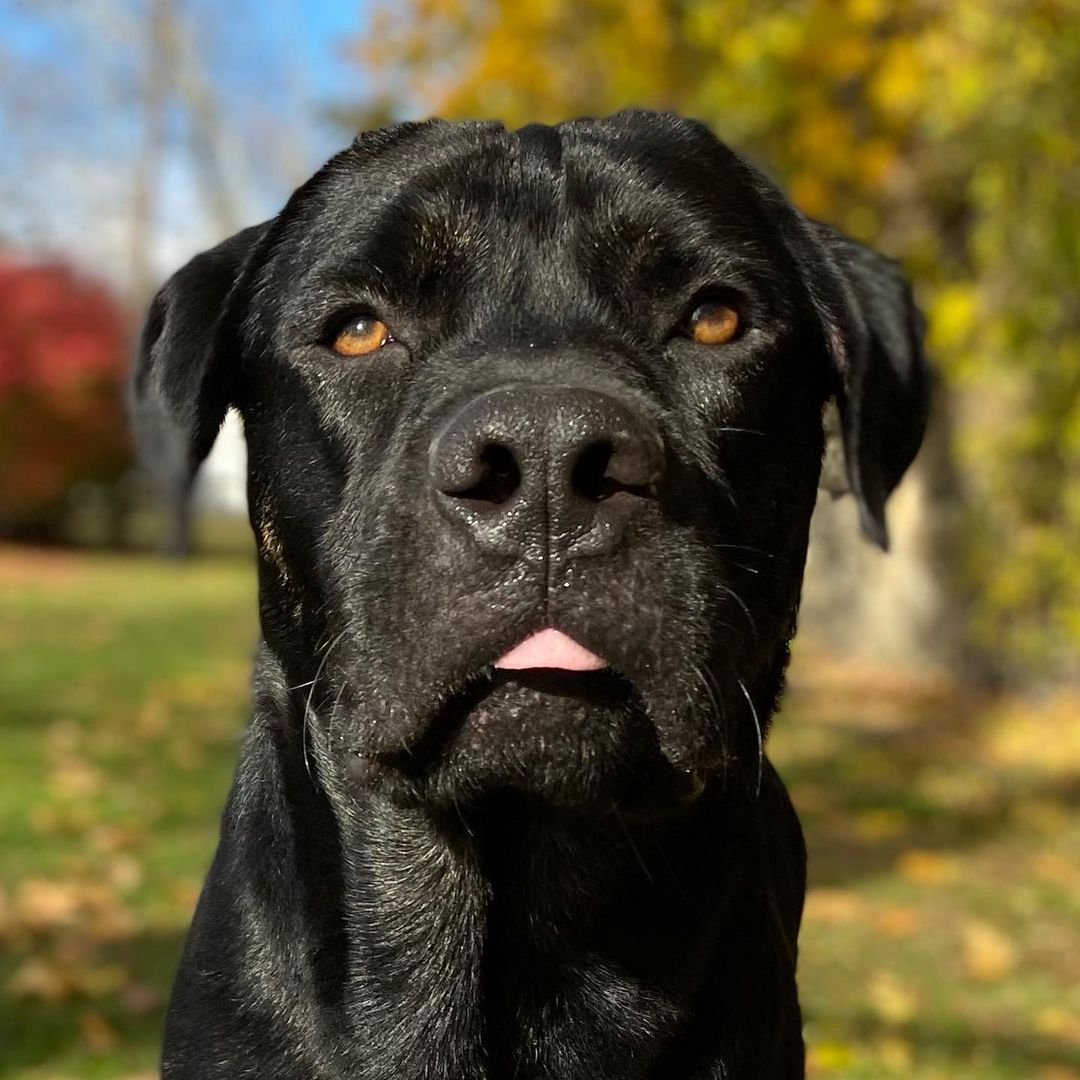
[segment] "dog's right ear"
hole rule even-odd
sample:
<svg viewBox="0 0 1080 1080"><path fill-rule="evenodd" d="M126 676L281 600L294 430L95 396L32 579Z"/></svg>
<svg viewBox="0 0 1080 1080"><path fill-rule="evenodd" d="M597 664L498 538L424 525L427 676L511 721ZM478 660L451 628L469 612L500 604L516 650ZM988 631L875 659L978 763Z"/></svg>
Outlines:
<svg viewBox="0 0 1080 1080"><path fill-rule="evenodd" d="M197 256L173 275L152 300L130 383L130 412L140 458L150 472L171 483L188 483L212 446L228 408L232 396L235 355L224 339L234 313L238 285L270 223L264 223L242 230L214 248Z"/></svg>

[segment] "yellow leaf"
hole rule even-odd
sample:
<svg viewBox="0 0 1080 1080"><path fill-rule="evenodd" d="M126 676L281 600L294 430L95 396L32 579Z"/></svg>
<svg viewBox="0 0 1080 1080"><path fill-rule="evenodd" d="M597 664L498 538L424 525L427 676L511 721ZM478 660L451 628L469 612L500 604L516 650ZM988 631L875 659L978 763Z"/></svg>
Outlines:
<svg viewBox="0 0 1080 1080"><path fill-rule="evenodd" d="M878 972L872 978L868 986L868 999L871 1006L882 1019L893 1024L903 1024L910 1020L918 1007L918 995L890 972Z"/></svg>
<svg viewBox="0 0 1080 1080"><path fill-rule="evenodd" d="M1015 966L1017 959L1017 950L1013 942L1002 931L991 924L980 920L969 923L963 930L965 968L970 976L981 981L996 981L1008 974Z"/></svg>
<svg viewBox="0 0 1080 1080"><path fill-rule="evenodd" d="M812 1076L832 1072L850 1067L853 1062L853 1055L852 1048L847 1044L837 1041L827 1041L818 1043L812 1043L808 1046L807 1059L808 1074Z"/></svg>
<svg viewBox="0 0 1080 1080"><path fill-rule="evenodd" d="M121 854L111 860L108 866L108 875L110 882L122 892L128 892L137 887L143 880L143 869L141 863L131 855Z"/></svg>
<svg viewBox="0 0 1080 1080"><path fill-rule="evenodd" d="M922 928L924 921L922 914L916 908L906 905L895 905L883 909L875 917L874 924L880 931L890 937L907 937L917 932Z"/></svg>
<svg viewBox="0 0 1080 1080"><path fill-rule="evenodd" d="M51 770L49 778L50 787L62 798L88 800L97 797L104 790L106 782L103 774L96 766L81 758L74 756L66 756L57 760Z"/></svg>
<svg viewBox="0 0 1080 1080"><path fill-rule="evenodd" d="M881 807L861 811L855 817L854 822L855 830L862 839L873 841L885 840L901 834L907 825L907 821L902 811L894 808Z"/></svg>
<svg viewBox="0 0 1080 1080"><path fill-rule="evenodd" d="M909 1074L913 1063L913 1049L909 1041L895 1035L881 1039L876 1043L875 1048L882 1063L891 1071L904 1074Z"/></svg>
<svg viewBox="0 0 1080 1080"><path fill-rule="evenodd" d="M861 898L852 891L839 888L829 888L819 887L810 889L807 894L804 907L804 918L809 921L831 924L847 923L859 917L863 906Z"/></svg>
<svg viewBox="0 0 1080 1080"><path fill-rule="evenodd" d="M955 858L931 850L912 849L901 854L897 861L897 870L904 878L921 885L941 885L954 881L958 875L958 867Z"/></svg>
<svg viewBox="0 0 1080 1080"><path fill-rule="evenodd" d="M1075 1031L1080 1027L1080 1019L1065 1008L1059 1005L1042 1007L1035 1015L1033 1021L1033 1027L1041 1035L1058 1038L1064 1035L1071 1029Z"/></svg>
<svg viewBox="0 0 1080 1080"><path fill-rule="evenodd" d="M17 999L33 999L51 1003L58 1003L69 997L75 989L74 985L65 970L60 966L41 957L31 957L18 968L8 980L6 987L8 994Z"/></svg>
<svg viewBox="0 0 1080 1080"><path fill-rule="evenodd" d="M1080 865L1076 860L1058 852L1046 851L1037 854L1033 861L1033 869L1037 878L1051 884L1075 890L1080 894Z"/></svg>
<svg viewBox="0 0 1080 1080"><path fill-rule="evenodd" d="M965 282L946 286L938 290L933 300L929 322L929 345L935 351L946 351L956 349L966 344L976 323L978 308L978 292L972 284Z"/></svg>
<svg viewBox="0 0 1080 1080"><path fill-rule="evenodd" d="M104 1016L95 1011L85 1011L79 1015L79 1030L81 1040L85 1048L94 1053L106 1053L117 1046L118 1038L116 1033Z"/></svg>
<svg viewBox="0 0 1080 1080"><path fill-rule="evenodd" d="M804 172L796 175L790 183L790 193L793 201L807 214L823 216L831 206L831 191L818 173Z"/></svg>
<svg viewBox="0 0 1080 1080"><path fill-rule="evenodd" d="M909 116L923 104L926 91L925 68L917 52L914 42L900 39L894 42L888 52L884 53L882 62L868 89L870 98L886 115Z"/></svg>
<svg viewBox="0 0 1080 1080"><path fill-rule="evenodd" d="M44 879L26 879L19 885L13 906L17 917L22 924L31 929L43 929L69 925L75 922L83 903L83 897L79 884L75 882Z"/></svg>

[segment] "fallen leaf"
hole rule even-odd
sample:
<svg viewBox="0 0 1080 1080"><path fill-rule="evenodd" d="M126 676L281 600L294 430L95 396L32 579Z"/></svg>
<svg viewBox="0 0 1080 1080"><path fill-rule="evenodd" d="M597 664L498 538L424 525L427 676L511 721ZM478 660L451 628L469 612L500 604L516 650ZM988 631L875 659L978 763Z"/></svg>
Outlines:
<svg viewBox="0 0 1080 1080"><path fill-rule="evenodd" d="M1012 971L1017 961L1017 949L1009 937L992 924L980 920L968 923L963 929L964 963L969 976L980 981L997 981Z"/></svg>
<svg viewBox="0 0 1080 1080"><path fill-rule="evenodd" d="M892 1071L905 1074L910 1072L914 1058L913 1047L909 1041L895 1035L878 1040L874 1047L883 1065Z"/></svg>
<svg viewBox="0 0 1080 1080"><path fill-rule="evenodd" d="M16 918L25 926L31 929L44 929L70 925L75 921L84 900L78 882L49 879L26 879L19 885L13 906Z"/></svg>
<svg viewBox="0 0 1080 1080"><path fill-rule="evenodd" d="M896 866L899 873L910 881L921 885L932 886L942 885L956 880L959 872L958 864L955 858L936 851L917 849L911 849L901 854L897 859Z"/></svg>
<svg viewBox="0 0 1080 1080"><path fill-rule="evenodd" d="M13 998L20 999L37 1000L54 1004L65 1000L74 992L75 986L64 969L42 957L31 957L19 966L8 980L6 986L7 991Z"/></svg>
<svg viewBox="0 0 1080 1080"><path fill-rule="evenodd" d="M1033 1018L1033 1027L1039 1034L1053 1038L1065 1040L1076 1045L1080 1045L1080 1014L1060 1005L1049 1005L1038 1010Z"/></svg>
<svg viewBox="0 0 1080 1080"><path fill-rule="evenodd" d="M804 919L811 921L829 924L843 924L859 918L864 905L862 900L854 891L838 888L819 887L810 889L806 896L804 908Z"/></svg>
<svg viewBox="0 0 1080 1080"><path fill-rule="evenodd" d="M890 839L902 834L909 825L904 813L892 808L875 808L860 813L855 817L854 826L856 834L864 840L875 841Z"/></svg>
<svg viewBox="0 0 1080 1080"><path fill-rule="evenodd" d="M105 1053L115 1048L118 1042L118 1037L115 1031L103 1015L96 1011L88 1010L80 1013L78 1022L81 1041L84 1047L93 1053Z"/></svg>
<svg viewBox="0 0 1080 1080"><path fill-rule="evenodd" d="M868 998L871 1006L881 1019L893 1024L902 1024L910 1020L915 1013L918 1003L918 995L890 972L878 972L871 979L868 986Z"/></svg>
<svg viewBox="0 0 1080 1080"><path fill-rule="evenodd" d="M105 788L105 777L99 768L80 758L65 756L52 768L49 778L50 787L62 798L86 800L99 796Z"/></svg>
<svg viewBox="0 0 1080 1080"><path fill-rule="evenodd" d="M111 860L108 866L108 878L121 892L129 892L141 884L144 876L141 863L130 854L122 854Z"/></svg>
<svg viewBox="0 0 1080 1080"><path fill-rule="evenodd" d="M893 905L880 910L874 917L874 925L884 934L890 937L898 938L910 936L918 931L923 927L924 919L920 911L915 907L908 905Z"/></svg>
<svg viewBox="0 0 1080 1080"><path fill-rule="evenodd" d="M807 1067L809 1075L821 1075L850 1067L853 1062L853 1052L851 1046L835 1040L809 1044L807 1055Z"/></svg>

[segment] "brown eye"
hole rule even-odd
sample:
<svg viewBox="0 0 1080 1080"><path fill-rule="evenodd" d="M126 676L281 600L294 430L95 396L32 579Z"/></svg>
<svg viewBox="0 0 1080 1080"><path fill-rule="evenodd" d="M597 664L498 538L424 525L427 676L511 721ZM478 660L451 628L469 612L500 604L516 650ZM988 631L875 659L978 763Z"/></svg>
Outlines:
<svg viewBox="0 0 1080 1080"><path fill-rule="evenodd" d="M720 345L731 341L740 329L740 317L738 311L731 305L719 300L711 300L702 303L695 308L689 320L689 332L692 339L699 343L709 345Z"/></svg>
<svg viewBox="0 0 1080 1080"><path fill-rule="evenodd" d="M352 320L337 333L332 346L335 352L343 356L361 356L375 351L393 340L385 323L371 316L361 316Z"/></svg>

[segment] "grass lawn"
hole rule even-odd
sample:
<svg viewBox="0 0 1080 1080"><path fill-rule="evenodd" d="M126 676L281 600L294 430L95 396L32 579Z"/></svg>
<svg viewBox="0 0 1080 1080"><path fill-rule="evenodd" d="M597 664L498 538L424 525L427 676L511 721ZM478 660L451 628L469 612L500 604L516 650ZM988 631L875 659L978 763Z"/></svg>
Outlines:
<svg viewBox="0 0 1080 1080"><path fill-rule="evenodd" d="M796 658L788 704L777 723L771 750L805 823L811 855L811 885L802 940L801 980L812 1076L859 1080L900 1077L910 1080L1065 1080L1080 1075L1080 698L1061 692L1036 701L972 700L911 676L854 668L804 650ZM148 557L36 552L0 547L0 988L0 1078L7 1080L154 1077L161 1015L179 948L212 847L247 706L247 675L256 632L254 571L243 557L220 557L177 567Z"/></svg>

